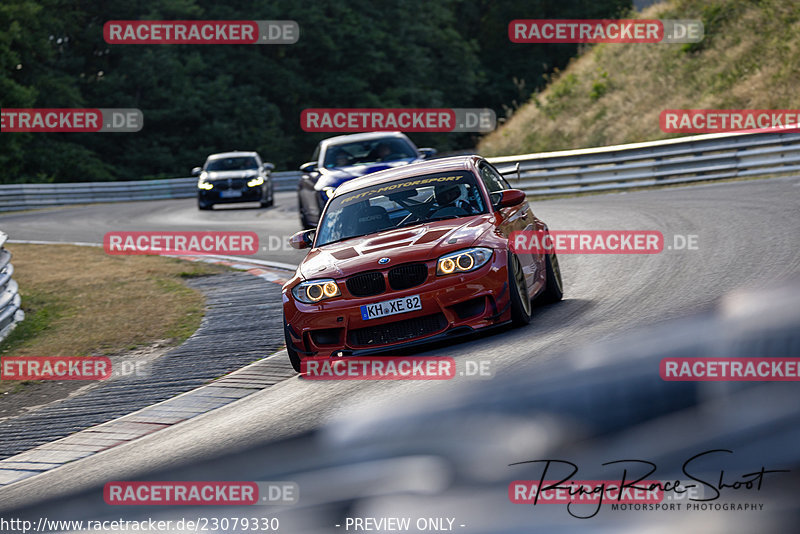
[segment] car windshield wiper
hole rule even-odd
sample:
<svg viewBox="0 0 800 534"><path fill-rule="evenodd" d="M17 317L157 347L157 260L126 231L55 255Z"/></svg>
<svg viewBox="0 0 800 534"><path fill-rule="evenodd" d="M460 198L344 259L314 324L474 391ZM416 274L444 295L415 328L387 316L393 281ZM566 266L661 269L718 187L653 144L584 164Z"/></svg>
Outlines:
<svg viewBox="0 0 800 534"><path fill-rule="evenodd" d="M454 219L468 216L470 215L460 216L446 215L448 216L442 216L429 218L422 220L410 221L406 223L381 229L374 232L344 237L339 239L327 242L318 246L323 246L333 244L342 241L355 238L363 237L368 235L375 234L390 230L397 229L420 224L450 219Z"/></svg>
<svg viewBox="0 0 800 534"><path fill-rule="evenodd" d="M341 242L347 240L366 236L379 233L388 230L394 229L394 227L389 227L379 230L363 234L352 235L340 238L335 240L329 241L317 246L324 246Z"/></svg>
<svg viewBox="0 0 800 534"><path fill-rule="evenodd" d="M412 220L414 221L409 221L404 223L393 226L392 229L402 228L419 224L423 224L427 221L421 220Z"/></svg>

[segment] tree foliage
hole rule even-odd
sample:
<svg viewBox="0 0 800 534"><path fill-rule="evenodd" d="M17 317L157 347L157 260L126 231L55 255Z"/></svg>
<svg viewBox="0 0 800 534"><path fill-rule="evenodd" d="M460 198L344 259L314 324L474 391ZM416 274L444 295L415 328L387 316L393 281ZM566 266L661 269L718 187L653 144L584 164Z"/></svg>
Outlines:
<svg viewBox="0 0 800 534"><path fill-rule="evenodd" d="M139 108L144 112L145 128L137 133L69 134L0 133L0 182L132 180L146 178L184 176L210 153L233 149L256 150L280 169L294 168L308 159L315 144L326 135L303 133L298 122L302 109L315 107L490 107L499 115L523 103L554 68L563 67L576 50L574 45L516 45L507 40L507 22L516 18L600 18L618 15L630 0L474 0L235 0L223 3L206 0L155 0L136 2L117 0L4 0L0 7L0 106L6 108L87 107L98 108ZM139 19L296 20L302 31L295 45L107 45L102 36L105 21ZM411 134L416 144L447 150L473 147L477 139L467 134Z"/></svg>

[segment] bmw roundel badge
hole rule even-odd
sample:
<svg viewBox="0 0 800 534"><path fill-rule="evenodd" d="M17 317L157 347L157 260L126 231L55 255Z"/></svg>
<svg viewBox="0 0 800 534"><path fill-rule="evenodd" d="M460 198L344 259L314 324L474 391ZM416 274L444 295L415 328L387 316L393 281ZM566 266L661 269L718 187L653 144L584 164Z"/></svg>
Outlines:
<svg viewBox="0 0 800 534"><path fill-rule="evenodd" d="M378 263L382 265L386 264L390 262L390 258L386 257L385 257L378 259Z"/></svg>

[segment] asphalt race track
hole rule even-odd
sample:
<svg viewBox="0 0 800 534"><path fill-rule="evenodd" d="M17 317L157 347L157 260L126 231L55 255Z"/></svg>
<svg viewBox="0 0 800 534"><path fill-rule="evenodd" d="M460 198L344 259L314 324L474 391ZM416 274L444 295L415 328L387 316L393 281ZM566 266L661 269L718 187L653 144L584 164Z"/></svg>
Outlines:
<svg viewBox="0 0 800 534"><path fill-rule="evenodd" d="M423 354L471 358L489 358L497 373L512 372L518 365L533 364L544 373L556 354L630 330L703 311L732 290L758 287L800 276L800 177L779 178L532 202L533 211L555 230L659 230L665 237L665 251L655 255L562 255L560 259L565 285L565 301L536 311L532 323L523 329L507 330L449 346L431 348ZM455 387L446 381L370 382L359 381L313 382L294 377L269 389L147 437L67 465L0 490L0 508L8 509L114 480L129 480L141 473L251 447L306 431L362 406L383 402L386 410L430 388ZM99 243L108 230L248 230L258 232L262 248L257 258L295 264L302 258L302 251L270 249L270 235L274 244L299 230L294 193L277 194L275 209L227 207L199 213L193 199L91 205L0 215L0 227L14 240L38 240ZM697 235L698 250L667 250L675 241L673 236Z"/></svg>

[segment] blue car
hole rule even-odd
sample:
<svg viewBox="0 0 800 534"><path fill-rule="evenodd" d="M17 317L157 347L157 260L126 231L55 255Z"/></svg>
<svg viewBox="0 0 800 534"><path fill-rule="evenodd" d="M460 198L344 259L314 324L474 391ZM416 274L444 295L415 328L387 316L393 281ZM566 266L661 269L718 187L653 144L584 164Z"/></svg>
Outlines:
<svg viewBox="0 0 800 534"><path fill-rule="evenodd" d="M406 135L400 132L371 132L329 138L320 142L313 155L314 161L306 163L299 168L303 173L298 185L298 197L301 226L305 229L315 228L325 205L337 187L348 180L379 171L405 165L432 157L437 151L431 148L417 148Z"/></svg>

